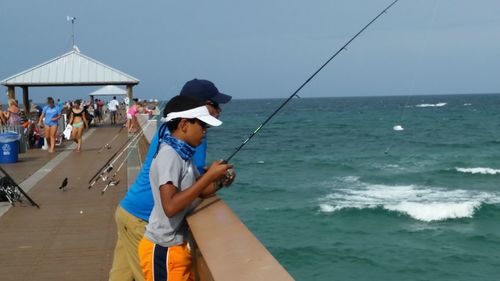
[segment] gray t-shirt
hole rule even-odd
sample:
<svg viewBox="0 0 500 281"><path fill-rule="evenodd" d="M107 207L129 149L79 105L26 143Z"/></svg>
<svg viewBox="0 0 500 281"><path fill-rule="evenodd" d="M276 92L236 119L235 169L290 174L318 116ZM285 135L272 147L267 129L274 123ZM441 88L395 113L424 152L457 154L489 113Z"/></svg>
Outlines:
<svg viewBox="0 0 500 281"><path fill-rule="evenodd" d="M152 210L146 230L145 235L151 242L166 247L183 244L187 239L188 230L185 217L192 208L195 203L181 211L171 218L167 217L162 207L160 195L160 186L170 182L180 191L184 190L192 186L195 181L198 174L192 160L187 161L183 160L173 148L166 144L162 144L156 157L152 162L149 176L154 202L154 206Z"/></svg>

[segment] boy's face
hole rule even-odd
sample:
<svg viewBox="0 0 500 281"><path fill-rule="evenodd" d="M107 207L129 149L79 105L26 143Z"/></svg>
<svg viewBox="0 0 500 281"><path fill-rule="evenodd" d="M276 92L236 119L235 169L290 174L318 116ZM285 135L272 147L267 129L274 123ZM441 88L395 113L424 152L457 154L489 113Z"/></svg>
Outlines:
<svg viewBox="0 0 500 281"><path fill-rule="evenodd" d="M200 145L206 132L206 128L207 128L205 123L197 119L194 119L194 121L190 121L184 118L181 122L185 123L180 125L184 126L185 133L185 142L194 147L196 147Z"/></svg>

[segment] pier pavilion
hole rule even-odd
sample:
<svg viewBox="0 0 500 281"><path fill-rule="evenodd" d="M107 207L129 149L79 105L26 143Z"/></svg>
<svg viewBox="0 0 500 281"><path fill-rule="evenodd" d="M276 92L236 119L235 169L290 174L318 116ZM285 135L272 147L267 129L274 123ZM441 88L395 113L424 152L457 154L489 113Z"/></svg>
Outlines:
<svg viewBox="0 0 500 281"><path fill-rule="evenodd" d="M72 51L64 54L41 64L2 80L1 84L7 87L7 94L9 98L16 98L15 87L21 87L23 94L24 111L29 113L29 87L71 86L97 86L118 85L125 86L127 95L130 100L133 98L133 87L139 83L138 79L125 73L87 56L81 53L79 49L75 46Z"/></svg>

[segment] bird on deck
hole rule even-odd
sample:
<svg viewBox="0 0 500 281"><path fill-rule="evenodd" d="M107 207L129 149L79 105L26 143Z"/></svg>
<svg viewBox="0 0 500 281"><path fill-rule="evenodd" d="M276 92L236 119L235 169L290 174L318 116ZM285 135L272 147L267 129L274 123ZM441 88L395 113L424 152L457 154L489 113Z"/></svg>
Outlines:
<svg viewBox="0 0 500 281"><path fill-rule="evenodd" d="M64 179L60 187L58 188L60 189L64 189L64 187L66 187L68 183L68 178L67 177L65 178Z"/></svg>

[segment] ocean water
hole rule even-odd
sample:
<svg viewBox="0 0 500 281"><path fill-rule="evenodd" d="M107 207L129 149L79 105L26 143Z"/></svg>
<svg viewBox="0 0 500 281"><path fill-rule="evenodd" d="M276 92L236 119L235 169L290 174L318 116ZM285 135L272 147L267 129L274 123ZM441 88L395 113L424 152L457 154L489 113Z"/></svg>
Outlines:
<svg viewBox="0 0 500 281"><path fill-rule="evenodd" d="M500 280L500 95L451 95L441 96L330 98L295 98L232 159L237 172L237 180L230 189L223 190L221 195L242 220L289 272L297 280ZM209 129L209 160L227 158L285 99L262 100L235 100L223 107L221 127Z"/></svg>

